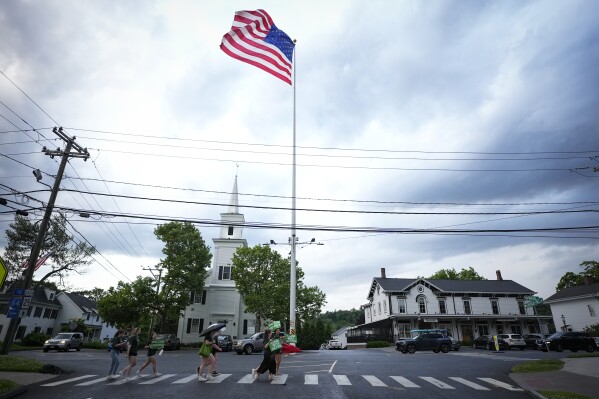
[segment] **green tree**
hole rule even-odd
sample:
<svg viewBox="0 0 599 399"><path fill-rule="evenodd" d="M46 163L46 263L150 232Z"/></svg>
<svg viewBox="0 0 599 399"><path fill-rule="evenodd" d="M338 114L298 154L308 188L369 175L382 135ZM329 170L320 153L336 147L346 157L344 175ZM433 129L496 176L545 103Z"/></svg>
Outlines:
<svg viewBox="0 0 599 399"><path fill-rule="evenodd" d="M460 280L486 280L486 278L480 275L471 267L467 268L462 268L460 272L456 272L455 268L449 269L441 269L432 275L427 279L437 279Z"/></svg>
<svg viewBox="0 0 599 399"><path fill-rule="evenodd" d="M583 271L578 273L570 272L566 272L561 278L559 282L556 287L556 291L575 286L583 285L585 277L591 278L594 282L599 281L599 262L595 261L582 261L579 266L583 268Z"/></svg>
<svg viewBox="0 0 599 399"><path fill-rule="evenodd" d="M98 288L94 288L90 290L86 290L76 291L74 292L96 302L105 295L106 295L106 291L104 289Z"/></svg>
<svg viewBox="0 0 599 399"><path fill-rule="evenodd" d="M199 231L190 223L172 222L159 226L155 230L155 236L165 243L162 251L165 256L156 267L160 273L160 287L158 281L149 277L139 277L132 283L119 282L116 288L112 287L98 299L98 310L105 321L122 326L131 325L149 326L151 321L154 325L158 324L158 329L162 332L171 332L176 331L181 311L189 304L191 292L203 286L210 266L212 256Z"/></svg>
<svg viewBox="0 0 599 399"><path fill-rule="evenodd" d="M365 323L364 322L364 309L356 309L354 308L350 310L336 310L323 313L318 318L326 324L328 323L331 327L333 331L340 329L338 328L353 326Z"/></svg>
<svg viewBox="0 0 599 399"><path fill-rule="evenodd" d="M257 245L251 248L241 247L237 249L232 259L234 278L238 289L243 299L247 312L256 313L259 326L263 320L279 320L287 323L290 306L290 266L289 259L283 259L279 253L266 246ZM300 267L296 267L296 315L298 320L313 318L318 316L322 307L326 302L326 295L317 287L307 287L303 282L304 273Z"/></svg>
<svg viewBox="0 0 599 399"><path fill-rule="evenodd" d="M58 213L52 217L41 248L40 257L50 252L53 253L45 264L52 269L38 280L38 284L42 284L50 278L58 277L60 284L72 273L83 274L86 266L93 262L92 256L95 252L95 248L84 242L76 243L66 229L67 219L64 213ZM22 266L29 258L39 232L39 224L30 222L29 217L15 215L15 220L5 232L7 243L4 256L8 264L10 278L19 278L23 271Z"/></svg>
<svg viewBox="0 0 599 399"><path fill-rule="evenodd" d="M331 339L331 335L332 331L330 327L320 319L305 320L301 325L301 329L298 330L298 347L304 350L308 350L319 349L322 343L324 343Z"/></svg>

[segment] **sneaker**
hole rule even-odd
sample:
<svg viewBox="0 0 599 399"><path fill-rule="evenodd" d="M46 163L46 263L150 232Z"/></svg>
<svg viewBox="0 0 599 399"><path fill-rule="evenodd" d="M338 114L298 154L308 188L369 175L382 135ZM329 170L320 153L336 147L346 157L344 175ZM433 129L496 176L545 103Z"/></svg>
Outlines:
<svg viewBox="0 0 599 399"><path fill-rule="evenodd" d="M138 371L136 374L137 378L142 378L146 375L140 374L142 373Z"/></svg>
<svg viewBox="0 0 599 399"><path fill-rule="evenodd" d="M260 375L261 374L255 373L254 372L254 377L253 375L254 380L258 380Z"/></svg>
<svg viewBox="0 0 599 399"><path fill-rule="evenodd" d="M214 377L210 374L206 374L206 378L209 380L212 380L213 378Z"/></svg>
<svg viewBox="0 0 599 399"><path fill-rule="evenodd" d="M111 375L106 376L106 379L109 380L115 379L114 375L111 374Z"/></svg>
<svg viewBox="0 0 599 399"><path fill-rule="evenodd" d="M219 372L215 371L214 371L210 374L213 376L219 376L220 374Z"/></svg>
<svg viewBox="0 0 599 399"><path fill-rule="evenodd" d="M199 374L198 381L202 382L206 382L207 380L207 378L201 375L200 376Z"/></svg>
<svg viewBox="0 0 599 399"><path fill-rule="evenodd" d="M251 371L252 376L255 377L256 373L256 369L252 368Z"/></svg>
<svg viewBox="0 0 599 399"><path fill-rule="evenodd" d="M111 377L114 379L116 379L122 376L120 375L122 374L113 374Z"/></svg>
<svg viewBox="0 0 599 399"><path fill-rule="evenodd" d="M124 380L126 382L130 381L130 377L125 377Z"/></svg>
<svg viewBox="0 0 599 399"><path fill-rule="evenodd" d="M154 373L153 376L154 378L158 377L162 375L161 373Z"/></svg>

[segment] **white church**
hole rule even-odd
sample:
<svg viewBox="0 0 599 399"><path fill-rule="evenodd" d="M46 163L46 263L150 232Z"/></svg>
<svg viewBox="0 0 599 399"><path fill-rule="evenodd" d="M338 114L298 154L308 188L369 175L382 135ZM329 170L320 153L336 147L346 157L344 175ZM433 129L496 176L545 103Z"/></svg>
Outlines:
<svg viewBox="0 0 599 399"><path fill-rule="evenodd" d="M229 205L226 213L221 213L221 221L220 234L218 238L213 238L213 260L212 267L202 289L192 293L192 303L186 307L179 323L177 334L180 338L182 344L196 343L202 341L198 334L210 324L222 322L227 324L223 334L231 335L234 339L249 336L256 331L256 315L244 312L245 306L236 287L232 262L232 258L237 248L242 246L247 247L247 242L243 237L244 215L239 212L237 180L236 175Z"/></svg>

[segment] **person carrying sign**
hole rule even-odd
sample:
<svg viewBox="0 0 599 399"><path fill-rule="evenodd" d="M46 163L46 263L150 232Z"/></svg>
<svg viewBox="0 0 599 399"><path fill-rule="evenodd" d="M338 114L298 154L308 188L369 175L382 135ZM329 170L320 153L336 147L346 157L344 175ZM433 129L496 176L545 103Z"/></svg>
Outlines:
<svg viewBox="0 0 599 399"><path fill-rule="evenodd" d="M268 328L264 330L263 338L263 361L257 369L252 369L252 374L255 380L258 380L260 375L264 373L265 371L269 370L269 380L275 379L276 370L276 366L273 354L269 346L271 339L271 332Z"/></svg>
<svg viewBox="0 0 599 399"><path fill-rule="evenodd" d="M282 342L281 342L284 338L281 337L281 331L280 326L279 328L275 328L273 336L271 341L269 345L274 356L276 366L276 370L275 375L280 375L279 368L280 370L281 358Z"/></svg>
<svg viewBox="0 0 599 399"><path fill-rule="evenodd" d="M162 351L164 346L164 341L157 339L157 333L154 331L152 334L151 338L145 348L149 349L148 350L147 355L147 359L137 372L137 376L140 378L145 377L141 373L145 367L152 363L153 373L153 377L157 377L161 375L161 374L157 372L157 363L155 355L158 350Z"/></svg>

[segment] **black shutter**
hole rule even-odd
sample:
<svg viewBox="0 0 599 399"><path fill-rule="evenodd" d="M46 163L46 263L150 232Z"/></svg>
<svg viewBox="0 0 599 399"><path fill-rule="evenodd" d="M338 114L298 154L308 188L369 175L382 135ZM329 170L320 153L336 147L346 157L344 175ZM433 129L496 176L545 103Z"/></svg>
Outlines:
<svg viewBox="0 0 599 399"><path fill-rule="evenodd" d="M203 290L202 294L201 303L204 304L206 303L207 290Z"/></svg>
<svg viewBox="0 0 599 399"><path fill-rule="evenodd" d="M222 280L223 268L223 266L219 266L219 274L218 279L221 280Z"/></svg>
<svg viewBox="0 0 599 399"><path fill-rule="evenodd" d="M204 323L204 319L200 319L199 328L199 332L202 332L204 328L203 329Z"/></svg>
<svg viewBox="0 0 599 399"><path fill-rule="evenodd" d="M192 320L193 319L189 318L187 320L187 327L186 332L189 333L191 332L191 328Z"/></svg>
<svg viewBox="0 0 599 399"><path fill-rule="evenodd" d="M243 335L246 335L247 334L247 330L248 322L249 321L245 320L243 322Z"/></svg>

